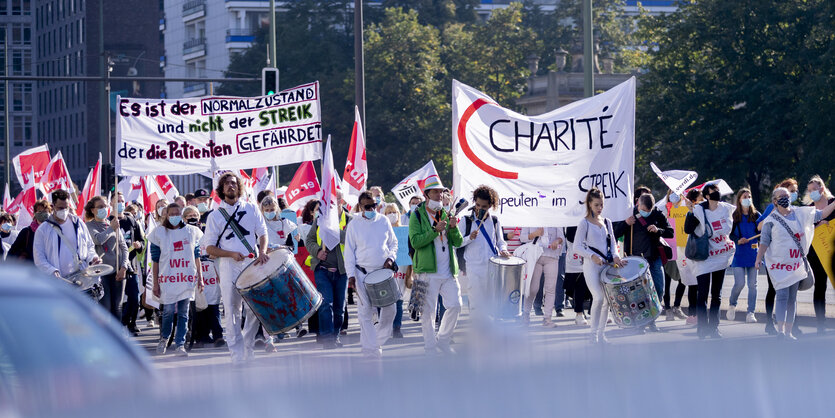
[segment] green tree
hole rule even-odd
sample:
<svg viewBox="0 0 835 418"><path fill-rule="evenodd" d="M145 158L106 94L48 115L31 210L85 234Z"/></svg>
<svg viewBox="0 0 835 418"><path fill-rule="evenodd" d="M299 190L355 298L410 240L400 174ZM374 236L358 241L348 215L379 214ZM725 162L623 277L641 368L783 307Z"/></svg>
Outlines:
<svg viewBox="0 0 835 418"><path fill-rule="evenodd" d="M646 170L650 160L664 167L697 170L701 179L721 177L734 186L751 185L755 201L762 201L774 184L784 177L797 177L802 185L812 173L818 172L825 178L831 178L833 170L825 152L835 142L831 131L822 124L835 104L832 70L835 60L834 5L828 0L793 0L781 2L731 2L716 0L702 0L685 4L672 15L643 19L639 36L651 46L650 63L639 87L637 135L639 148L637 166L643 178L654 178Z"/></svg>
<svg viewBox="0 0 835 418"><path fill-rule="evenodd" d="M480 4L480 0L383 0L382 4L384 8L400 7L406 10L415 10L418 14L418 19L421 24L433 26L439 28L451 23L473 23L477 21L478 17L476 11L476 7Z"/></svg>

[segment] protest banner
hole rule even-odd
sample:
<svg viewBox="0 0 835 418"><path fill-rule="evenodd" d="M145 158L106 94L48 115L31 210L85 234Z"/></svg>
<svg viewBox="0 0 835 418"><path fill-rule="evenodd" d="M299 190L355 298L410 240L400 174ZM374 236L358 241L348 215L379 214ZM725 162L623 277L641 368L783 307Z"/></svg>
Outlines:
<svg viewBox="0 0 835 418"><path fill-rule="evenodd" d="M634 183L635 78L633 77L605 92L538 116L526 116L502 107L484 93L457 81L453 81L453 144L453 186L457 195L468 197L477 186L484 184L496 189L500 198L496 214L504 225L535 227L573 226L585 215L584 201L587 191L596 186L605 197L604 216L616 221L622 220L631 215Z"/></svg>
<svg viewBox="0 0 835 418"><path fill-rule="evenodd" d="M409 201L412 196L418 196L422 198L423 195L422 190L425 180L432 176L438 177L433 161L430 161L422 167L405 178L392 188L392 192L404 210L410 210Z"/></svg>
<svg viewBox="0 0 835 418"><path fill-rule="evenodd" d="M212 97L177 99L151 99L117 98L116 170L118 175L178 175L214 172L221 168L228 170L249 169L269 164L282 165L320 159L322 154L322 141L319 84L315 82L266 96L256 97Z"/></svg>
<svg viewBox="0 0 835 418"><path fill-rule="evenodd" d="M821 223L815 228L812 246L833 286L835 286L835 275L833 275L833 256L835 253L835 226L829 223Z"/></svg>

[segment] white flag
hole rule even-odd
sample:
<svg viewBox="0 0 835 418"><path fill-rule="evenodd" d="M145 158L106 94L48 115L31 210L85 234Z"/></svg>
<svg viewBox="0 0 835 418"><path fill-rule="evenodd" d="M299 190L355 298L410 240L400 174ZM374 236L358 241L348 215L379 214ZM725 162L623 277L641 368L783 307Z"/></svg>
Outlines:
<svg viewBox="0 0 835 418"><path fill-rule="evenodd" d="M652 161L650 165L653 170L669 188L674 194L681 196L687 188L689 186L697 179L698 175L695 171L675 170L661 171Z"/></svg>
<svg viewBox="0 0 835 418"><path fill-rule="evenodd" d="M338 178L334 170L330 136L328 136L322 163L322 197L320 205L321 216L318 219L319 232L323 243L327 249L334 249L340 242L339 217L338 209L339 210L336 191Z"/></svg>

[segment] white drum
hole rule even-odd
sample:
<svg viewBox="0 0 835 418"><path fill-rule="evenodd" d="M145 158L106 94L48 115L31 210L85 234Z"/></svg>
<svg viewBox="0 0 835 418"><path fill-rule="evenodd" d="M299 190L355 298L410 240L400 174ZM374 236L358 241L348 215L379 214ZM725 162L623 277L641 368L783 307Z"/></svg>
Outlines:
<svg viewBox="0 0 835 418"><path fill-rule="evenodd" d="M384 307L389 306L395 303L402 297L394 275L394 271L390 269L380 269L369 273L365 278L364 283L367 295L371 305L375 307Z"/></svg>

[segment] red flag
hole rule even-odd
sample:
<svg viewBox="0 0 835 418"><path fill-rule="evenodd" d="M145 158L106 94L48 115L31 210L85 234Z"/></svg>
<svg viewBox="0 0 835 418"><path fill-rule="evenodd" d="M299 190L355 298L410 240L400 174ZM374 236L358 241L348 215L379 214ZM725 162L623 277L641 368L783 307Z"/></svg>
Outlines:
<svg viewBox="0 0 835 418"><path fill-rule="evenodd" d="M51 160L46 168L43 181L42 182L42 189L45 195L50 195L54 190L62 189L71 192L73 191L72 180L70 176L61 152L59 151Z"/></svg>
<svg viewBox="0 0 835 418"><path fill-rule="evenodd" d="M34 168L30 167L30 173L25 177L29 180L24 185L24 189L8 206L7 212L17 214L18 218L17 228L23 228L27 226L31 223L34 213L34 205L36 201L36 196L34 178Z"/></svg>
<svg viewBox="0 0 835 418"><path fill-rule="evenodd" d="M366 152L365 139L358 108L355 105L355 118L349 151L343 176L341 188L344 193L344 198L348 205L349 211L357 200L360 193L366 189L367 177L368 173Z"/></svg>
<svg viewBox="0 0 835 418"><path fill-rule="evenodd" d="M10 195L9 183L7 182L5 186L5 191L3 199L3 207L4 211L8 212L8 209L12 201Z"/></svg>
<svg viewBox="0 0 835 418"><path fill-rule="evenodd" d="M291 210L296 210L304 206L310 199L318 199L321 195L321 188L318 181L313 163L312 161L308 161L301 164L287 188L285 195L285 200Z"/></svg>
<svg viewBox="0 0 835 418"><path fill-rule="evenodd" d="M180 194L177 188L176 188L168 175L156 175L155 179L163 193L163 194L167 201L173 202L175 198Z"/></svg>
<svg viewBox="0 0 835 418"><path fill-rule="evenodd" d="M50 161L50 154L47 145L45 144L41 146L28 149L19 154L13 158L13 163L19 181L22 186L25 186L26 180L24 177L29 175L30 171L34 171L34 177L36 185L41 183L41 179Z"/></svg>
<svg viewBox="0 0 835 418"><path fill-rule="evenodd" d="M150 176L143 176L140 180L142 200L146 213L154 213L158 200L166 200L166 196L155 178Z"/></svg>
<svg viewBox="0 0 835 418"><path fill-rule="evenodd" d="M97 162L88 175L84 187L81 192L78 205L76 209L77 216L82 216L83 214L84 207L89 200L93 197L101 194L101 153L99 153L98 160Z"/></svg>

